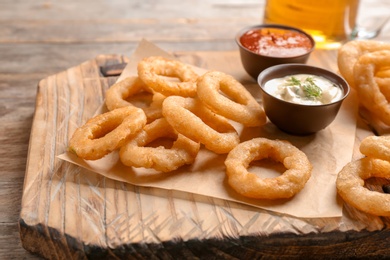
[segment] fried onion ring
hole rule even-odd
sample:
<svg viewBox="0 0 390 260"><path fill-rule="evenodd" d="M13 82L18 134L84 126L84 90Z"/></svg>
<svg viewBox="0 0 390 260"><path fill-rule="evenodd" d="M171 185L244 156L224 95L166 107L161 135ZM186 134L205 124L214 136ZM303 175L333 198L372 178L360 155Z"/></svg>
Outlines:
<svg viewBox="0 0 390 260"><path fill-rule="evenodd" d="M390 50L381 50L383 51L378 51L367 53L361 56L354 66L355 88L356 88L360 103L368 110L376 116L380 120L387 125L390 125L390 105L386 97L375 79L375 75L377 71L379 71L381 67L386 67L390 66Z"/></svg>
<svg viewBox="0 0 390 260"><path fill-rule="evenodd" d="M225 162L229 185L238 193L247 197L259 199L271 199L290 198L302 190L311 175L312 166L304 152L301 151L287 141L277 140L272 140L259 137L241 143L229 152ZM255 174L248 171L248 167L252 161L264 159L265 158L270 158L283 164L287 170L281 175L275 178L260 178Z"/></svg>
<svg viewBox="0 0 390 260"><path fill-rule="evenodd" d="M124 165L136 167L152 168L158 171L167 172L175 170L184 165L193 163L200 148L200 144L195 142L184 136L176 132L168 123L165 118L160 118L145 126L143 130L135 137L121 147L119 154L120 154L120 159ZM152 147L147 147L147 145L161 137L171 138L175 140L171 148L165 148L164 146Z"/></svg>
<svg viewBox="0 0 390 260"><path fill-rule="evenodd" d="M360 56L364 55L364 54L376 51L385 50L390 50L390 43L382 42L378 41L364 40L355 40L346 43L339 49L337 59L338 66L340 73L347 81L352 88L356 86L354 75L354 64L359 60Z"/></svg>
<svg viewBox="0 0 390 260"><path fill-rule="evenodd" d="M157 93L157 92L153 94L152 101L149 107L143 108L144 111L148 119L148 122L151 122L162 117L163 117L162 112L162 104L166 97L160 93Z"/></svg>
<svg viewBox="0 0 390 260"><path fill-rule="evenodd" d="M241 123L245 126L251 127L256 126L260 126L266 123L266 116L264 110L245 87L233 77L224 73L216 71L211 71L206 73L198 79L197 86L197 93L200 100L209 108L216 113L234 121ZM226 96L220 93L220 91L227 95Z"/></svg>
<svg viewBox="0 0 390 260"><path fill-rule="evenodd" d="M161 93L166 96L175 95L189 97L194 97L196 94L196 82L198 75L194 72L190 66L175 60L172 60L157 56L153 56L144 59L139 62L137 67L139 76L144 83L155 91ZM170 81L165 77L174 77L179 79L179 81Z"/></svg>
<svg viewBox="0 0 390 260"><path fill-rule="evenodd" d="M352 206L362 211L373 215L382 216L390 216L390 194L382 193L376 191L372 191L364 187L365 180L372 177L386 178L390 178L390 162L384 160L376 159L370 157L367 157L348 163L339 173L336 180L336 185L338 193L343 199L346 202Z"/></svg>
<svg viewBox="0 0 390 260"><path fill-rule="evenodd" d="M390 161L390 136L369 136L365 138L361 141L360 148L360 152L365 155L369 157L385 160Z"/></svg>
<svg viewBox="0 0 390 260"><path fill-rule="evenodd" d="M133 104L126 100L130 97L141 91L146 89L145 84L139 78L135 76L130 76L132 77L127 77L111 86L106 92L106 98L105 102L108 110L112 110L118 108L128 106L132 106Z"/></svg>
<svg viewBox="0 0 390 260"><path fill-rule="evenodd" d="M84 125L76 129L69 142L69 151L75 154L82 159L91 160L96 160L101 158L120 147L130 138L137 134L146 124L146 116L142 109L130 106L127 107L119 108L96 116L87 121Z"/></svg>
<svg viewBox="0 0 390 260"><path fill-rule="evenodd" d="M378 86L380 90L383 94L389 103L390 101L390 74L388 78L375 77L375 80L378 85Z"/></svg>
<svg viewBox="0 0 390 260"><path fill-rule="evenodd" d="M163 115L176 131L186 136L192 140L204 144L206 148L218 154L228 153L232 149L240 142L238 134L234 127L229 122L227 119L210 111L198 98L187 98L176 96L170 96L165 99L163 103L163 107L162 111Z"/></svg>
<svg viewBox="0 0 390 260"><path fill-rule="evenodd" d="M149 106L145 107L141 107L144 111L147 117L149 122L150 122L158 118L162 117L162 102L165 97L159 93L154 93L136 76L130 76L116 83L109 88L106 92L106 98L105 103L108 109L108 110L112 110L123 107L128 106L137 106L127 100L131 97L138 93L143 93L147 94L152 101Z"/></svg>

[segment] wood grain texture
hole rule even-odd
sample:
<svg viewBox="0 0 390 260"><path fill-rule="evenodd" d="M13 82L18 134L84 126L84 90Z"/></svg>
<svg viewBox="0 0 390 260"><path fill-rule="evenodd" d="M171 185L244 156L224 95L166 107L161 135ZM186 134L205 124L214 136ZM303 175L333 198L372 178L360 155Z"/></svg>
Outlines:
<svg viewBox="0 0 390 260"><path fill-rule="evenodd" d="M100 56L95 59L46 78L39 82L37 97L37 107L33 121L27 170L19 225L23 247L46 258L61 259L107 258L168 259L188 258L241 259L286 257L291 258L308 257L315 254L317 258L337 257L390 256L387 249L390 245L387 219L369 216L346 206L342 218L312 219L301 219L274 213L240 204L187 193L135 186L114 181L69 163L58 160L54 157L63 152L71 133L91 116L103 101L105 91L116 79L102 77L99 70L100 65L116 62L123 62L126 58L119 56ZM181 60L207 69L218 69L231 74L247 84L251 83L240 66L237 52L176 52L175 56ZM324 67L334 67L332 52L327 55L320 51L314 53L312 62ZM368 134L363 125L361 135Z"/></svg>

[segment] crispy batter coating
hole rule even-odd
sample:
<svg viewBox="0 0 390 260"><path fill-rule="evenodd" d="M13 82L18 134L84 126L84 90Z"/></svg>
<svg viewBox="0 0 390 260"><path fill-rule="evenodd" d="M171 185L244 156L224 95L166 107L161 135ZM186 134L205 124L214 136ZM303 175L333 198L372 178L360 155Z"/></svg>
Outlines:
<svg viewBox="0 0 390 260"><path fill-rule="evenodd" d="M369 113L367 120L373 122L378 121L390 126L390 44L390 43L377 41L361 40L355 40L347 43L342 46L338 53L338 67L341 74L347 81L351 87L355 89L357 93L360 106L366 109Z"/></svg>
<svg viewBox="0 0 390 260"><path fill-rule="evenodd" d="M245 87L232 76L219 71L210 71L201 76L198 80L197 85L197 93L200 100L209 108L216 113L249 127L260 126L266 123L266 116L264 110Z"/></svg>
<svg viewBox="0 0 390 260"><path fill-rule="evenodd" d="M143 100L152 100L148 106L139 107L144 110L149 122L162 117L162 101L166 97L159 93L155 93L151 90L136 76L130 76L116 83L109 88L106 92L106 98L105 103L109 111L118 108L128 106L135 106L134 102L132 102L131 98L140 93L144 95Z"/></svg>
<svg viewBox="0 0 390 260"><path fill-rule="evenodd" d="M187 97L192 97L196 95L196 82L198 75L194 72L190 66L175 60L168 59L157 56L153 56L141 60L138 64L138 75L146 85L155 91L167 96L175 95ZM168 80L168 77L173 77L180 80Z"/></svg>
<svg viewBox="0 0 390 260"><path fill-rule="evenodd" d="M390 125L390 106L389 102L390 96L385 96L388 92L383 92L377 80L377 73L383 68L390 68L390 50L382 50L364 54L360 57L354 67L355 88L356 88L360 103L381 121L387 125Z"/></svg>
<svg viewBox="0 0 390 260"><path fill-rule="evenodd" d="M382 216L390 216L390 194L388 194L370 190L365 187L364 188L365 180L372 177L379 177L386 178L390 177L390 162L370 157L367 157L348 163L339 173L336 180L336 185L338 193L343 199L345 201L352 206L362 211L373 215Z"/></svg>
<svg viewBox="0 0 390 260"><path fill-rule="evenodd" d="M87 121L84 125L76 129L69 142L69 151L74 153L80 158L88 160L95 160L99 159L122 146L128 139L136 135L146 124L147 119L143 110L132 106L126 106L128 107L119 108L96 116Z"/></svg>
<svg viewBox="0 0 390 260"><path fill-rule="evenodd" d="M360 148L360 152L366 156L383 160L390 161L390 136L369 136L365 138L361 141Z"/></svg>
<svg viewBox="0 0 390 260"><path fill-rule="evenodd" d="M168 123L165 118L160 118L145 126L143 130L140 132L132 139L120 148L120 159L124 165L136 167L152 168L158 171L167 172L175 170L184 165L193 163L200 148L200 144L191 140L183 135L177 133ZM161 145L157 147L149 147L148 144L160 138L168 138L174 140L172 147L168 148Z"/></svg>
<svg viewBox="0 0 390 260"><path fill-rule="evenodd" d="M218 154L228 153L232 149L240 142L238 134L234 127L229 122L226 118L214 113L203 105L203 104L198 98L187 98L176 96L170 96L165 99L163 103L163 115L176 131L195 141L204 144L206 148Z"/></svg>
<svg viewBox="0 0 390 260"><path fill-rule="evenodd" d="M347 81L351 87L355 87L354 68L355 63L359 60L360 56L364 55L364 54L376 51L383 50L390 50L390 43L368 40L353 40L355 41L350 41L345 44L339 49L337 59L338 67L341 74Z"/></svg>
<svg viewBox="0 0 390 260"><path fill-rule="evenodd" d="M307 157L301 150L286 141L278 140L273 140L259 137L241 143L234 148L228 155L225 162L229 185L238 193L247 197L259 199L273 199L290 198L302 190L309 179L311 175L312 166ZM275 178L259 178L255 173L248 172L248 168L251 162L255 160L260 160L266 158L270 158L283 164L287 170L281 175Z"/></svg>

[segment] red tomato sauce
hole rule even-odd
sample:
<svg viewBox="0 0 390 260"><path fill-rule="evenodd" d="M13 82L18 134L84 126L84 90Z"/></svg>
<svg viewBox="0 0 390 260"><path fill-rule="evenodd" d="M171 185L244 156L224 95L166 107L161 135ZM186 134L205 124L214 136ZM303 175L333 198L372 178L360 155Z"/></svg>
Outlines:
<svg viewBox="0 0 390 260"><path fill-rule="evenodd" d="M253 52L263 55L267 56L280 57L289 57L302 55L308 52L313 46L311 40L305 35L299 32L295 31L281 29L275 28L263 28L259 29L251 30L247 32L240 37L240 41L243 46Z"/></svg>

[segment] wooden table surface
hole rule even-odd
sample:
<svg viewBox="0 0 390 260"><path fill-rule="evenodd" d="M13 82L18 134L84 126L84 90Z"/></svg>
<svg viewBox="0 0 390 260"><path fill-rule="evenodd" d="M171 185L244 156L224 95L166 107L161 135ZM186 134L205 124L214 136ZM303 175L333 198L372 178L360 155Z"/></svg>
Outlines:
<svg viewBox="0 0 390 260"><path fill-rule="evenodd" d="M181 1L175 0L159 1L123 0L101 1L80 0L58 1L43 0L39 1L22 1L0 0L0 9L0 148L0 259L40 259L25 250L20 243L18 224L31 127L36 103L37 84L40 80L103 54L113 54L130 55L143 37L169 52L214 51L237 51L234 39L235 33L243 26L261 23L264 4L264 0L235 0ZM369 21L371 17L390 14L390 2L378 0L362 0L358 21ZM390 42L390 23L383 30L378 39Z"/></svg>

